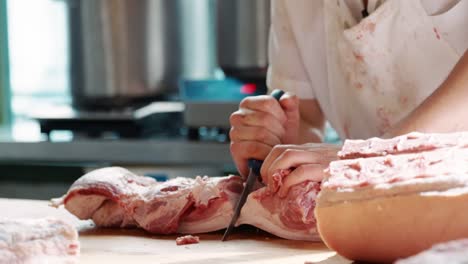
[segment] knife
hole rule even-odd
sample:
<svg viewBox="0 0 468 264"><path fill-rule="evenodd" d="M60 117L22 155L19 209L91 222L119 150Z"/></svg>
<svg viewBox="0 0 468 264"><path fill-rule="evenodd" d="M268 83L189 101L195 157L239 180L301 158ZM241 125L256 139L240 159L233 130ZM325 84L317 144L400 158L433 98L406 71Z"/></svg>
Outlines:
<svg viewBox="0 0 468 264"><path fill-rule="evenodd" d="M242 208L245 203L248 196L251 192L256 182L260 175L260 171L263 161L254 159L248 159L249 174L247 180L246 180L244 188L238 201L237 202L231 221L222 238L222 241L226 241L228 237L234 228L236 223L238 219ZM278 102L282 96L285 92L281 90L274 90L271 94Z"/></svg>

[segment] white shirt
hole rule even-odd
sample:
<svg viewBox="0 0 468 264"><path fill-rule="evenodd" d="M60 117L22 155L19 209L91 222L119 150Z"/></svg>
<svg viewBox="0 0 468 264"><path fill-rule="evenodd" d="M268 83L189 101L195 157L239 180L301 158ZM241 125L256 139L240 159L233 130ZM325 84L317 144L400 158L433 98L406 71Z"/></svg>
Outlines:
<svg viewBox="0 0 468 264"><path fill-rule="evenodd" d="M272 0L272 22L270 34L269 53L270 64L268 72L267 82L269 89L281 89L294 93L302 99L317 99L320 106L326 118L339 134L341 138L364 138L374 136L378 136L408 114L415 108L442 83L456 62L468 48L468 0L404 0L408 1L422 1L419 5L423 7L434 26L433 38L442 38L447 44L451 57L456 58L447 63L447 67L433 67L440 77L428 82L418 82L425 84L399 88L404 95L399 98L400 104L403 100L405 107L398 108L395 100L381 100L377 102L372 102L372 96L361 93L343 93L347 96L340 96L343 92L343 87L330 87L329 83L334 81L339 76L332 76L329 68L331 63L330 56L331 45L327 46L326 13L324 7L324 1L340 1L338 0ZM360 23L361 19L362 0L346 0L346 7L353 19ZM427 69L410 69L407 73L415 76L426 76ZM384 4L380 4L374 12L378 12ZM359 107L349 105L359 101ZM418 19L411 20L407 23L417 23ZM369 5L375 4L376 1L369 0ZM418 49L426 49L423 44ZM427 48L429 53L435 49Z"/></svg>

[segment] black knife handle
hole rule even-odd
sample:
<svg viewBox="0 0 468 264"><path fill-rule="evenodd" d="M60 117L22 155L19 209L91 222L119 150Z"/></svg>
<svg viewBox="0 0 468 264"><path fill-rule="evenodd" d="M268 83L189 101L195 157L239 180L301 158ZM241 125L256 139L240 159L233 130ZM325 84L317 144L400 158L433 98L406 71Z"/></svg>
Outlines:
<svg viewBox="0 0 468 264"><path fill-rule="evenodd" d="M263 162L263 161L255 159L249 159L248 162L248 166L256 175L260 175L260 170L262 166Z"/></svg>
<svg viewBox="0 0 468 264"><path fill-rule="evenodd" d="M275 98L278 102L280 99L285 93L284 91L279 89L276 89L272 91L271 96Z"/></svg>

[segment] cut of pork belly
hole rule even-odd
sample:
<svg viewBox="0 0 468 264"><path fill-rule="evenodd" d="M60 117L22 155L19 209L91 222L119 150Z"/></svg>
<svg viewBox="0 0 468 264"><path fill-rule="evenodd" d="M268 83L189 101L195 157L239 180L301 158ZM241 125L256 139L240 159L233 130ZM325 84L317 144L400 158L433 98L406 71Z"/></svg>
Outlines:
<svg viewBox="0 0 468 264"><path fill-rule="evenodd" d="M345 160L340 160L331 162L326 172L325 178L322 184L322 196L335 193L342 196L342 200L352 199L359 192L365 193L377 189L386 189L385 195L390 195L392 191L390 187L394 189L395 193L405 192L403 187L409 184L411 185L411 191L416 192L430 190L444 190L455 187L464 186L468 180L467 176L468 170L468 148L445 148L432 151L397 155L390 155L379 157L364 158ZM333 197L325 197L321 199L330 202ZM375 197L376 192L370 192L368 197ZM359 194L360 199L367 198ZM337 192L329 192L331 190Z"/></svg>
<svg viewBox="0 0 468 264"><path fill-rule="evenodd" d="M66 195L60 198L52 199L51 205L57 207L63 204L67 210L82 220L93 219L96 225L106 227L134 227L136 224L132 216L129 205L136 200L141 199L141 195L151 187L159 184L153 178L137 176L125 169L117 167L111 167L92 171L75 181L70 188Z"/></svg>
<svg viewBox="0 0 468 264"><path fill-rule="evenodd" d="M194 179L176 178L176 179L153 186L146 191L137 199L129 205L131 209L130 212L133 212L132 216L138 224L141 227L149 232L161 234L168 234L177 232L179 223L182 216L194 203L194 198L192 194L192 187L194 183Z"/></svg>
<svg viewBox="0 0 468 264"><path fill-rule="evenodd" d="M217 177L176 178L163 183L159 183L144 177L134 175L125 169L113 167L93 171L83 176L73 184L67 194L61 198L52 200L55 207L64 204L66 209L81 219L93 219L97 226L127 227L132 226L141 227L149 232L162 234L175 233L183 233L190 234L208 232L226 228L231 220L236 203L243 188L242 178L237 176ZM315 198L320 188L320 182L305 181L292 186L285 196L280 196L278 192L274 193L264 187L254 192L250 195L239 219L238 224L251 224L281 237L300 240L319 240L317 233L313 212L315 204Z"/></svg>
<svg viewBox="0 0 468 264"><path fill-rule="evenodd" d="M245 205L242 209L241 215L238 221L238 225L243 224L250 224L270 233L280 237L293 240L316 241L321 241L317 232L316 225L316 220L314 214L315 200L320 189L320 183L311 181L306 181L291 187L286 197L281 197L276 193L272 193L264 187L250 194Z"/></svg>
<svg viewBox="0 0 468 264"><path fill-rule="evenodd" d="M211 177L206 177L186 178L178 178L162 183L151 188L142 195L143 199L140 199L130 205L132 207L133 217L140 226L149 232L165 234L180 232L182 233L207 232L225 228L230 219L227 217L233 209L242 188L242 182L240 177L233 176L223 177ZM226 207L228 211L226 214L220 214ZM184 222L188 223L180 226Z"/></svg>
<svg viewBox="0 0 468 264"><path fill-rule="evenodd" d="M207 177L206 184L200 184L195 186L192 193L195 201L192 208L182 217L178 230L181 233L203 233L226 228L232 217L234 209L240 194L243 188L243 184L240 178L241 177L230 176L226 177Z"/></svg>
<svg viewBox="0 0 468 264"><path fill-rule="evenodd" d="M18 264L39 263L78 263L79 249L78 234L75 228L71 225L61 220L49 218L43 219L0 219L0 263Z"/></svg>
<svg viewBox="0 0 468 264"><path fill-rule="evenodd" d="M344 159L331 162L326 172L317 201L315 212L319 232L327 246L349 259L373 262L392 262L399 258L406 258L430 247L434 244L468 237L468 214L466 208L468 201L468 140L466 132L447 134L425 134L413 133L391 139L373 139L362 141L348 141L340 152L341 158L360 157L353 159Z"/></svg>
<svg viewBox="0 0 468 264"><path fill-rule="evenodd" d="M140 227L152 233L165 234L180 232L186 233L215 231L226 227L231 218L225 216L232 215L234 204L242 189L242 179L236 176L218 177L177 178L163 183L159 183L150 178L135 175L127 170L117 167L112 167L93 171L78 179L71 187L67 194L60 198L52 200L52 204L57 207L64 204L66 209L82 220L93 219L96 225L107 227ZM189 224L182 224L179 231L179 224L186 220Z"/></svg>
<svg viewBox="0 0 468 264"><path fill-rule="evenodd" d="M388 139L372 138L365 140L345 140L342 150L338 152L338 156L342 159L349 159L363 157L383 156L387 154L414 153L418 152L450 147L468 147L468 132L446 133L434 133L430 134L415 132Z"/></svg>

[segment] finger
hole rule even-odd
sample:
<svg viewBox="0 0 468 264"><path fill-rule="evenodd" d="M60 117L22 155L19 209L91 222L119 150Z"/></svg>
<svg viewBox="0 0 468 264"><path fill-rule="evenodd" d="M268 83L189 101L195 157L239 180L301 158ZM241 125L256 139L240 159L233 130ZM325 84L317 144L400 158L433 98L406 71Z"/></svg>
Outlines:
<svg viewBox="0 0 468 264"><path fill-rule="evenodd" d="M247 178L249 171L248 164L246 159L240 156L236 156L233 152L231 146L231 155L233 159L236 166L237 170L240 175L244 180Z"/></svg>
<svg viewBox="0 0 468 264"><path fill-rule="evenodd" d="M268 169L267 174L271 175L280 169L286 169L298 167L303 164L314 164L321 163L321 159L319 153L309 151L300 149L288 149L284 151L273 161Z"/></svg>
<svg viewBox="0 0 468 264"><path fill-rule="evenodd" d="M245 110L241 110L239 109L231 114L229 119L231 127L232 126L239 126L244 125L244 116L246 115L246 111Z"/></svg>
<svg viewBox="0 0 468 264"><path fill-rule="evenodd" d="M288 128L288 133L284 134L283 138L281 138L282 142L296 143L298 135L300 120L299 101L297 97L288 93L286 93L279 101L284 111L287 118L286 122L283 126ZM295 131L296 133L292 132Z"/></svg>
<svg viewBox="0 0 468 264"><path fill-rule="evenodd" d="M257 111L253 111L244 109L240 109L231 115L230 120L231 126L244 126L263 127L269 130L273 134L280 138L285 134L285 129L283 126L275 117L268 113Z"/></svg>
<svg viewBox="0 0 468 264"><path fill-rule="evenodd" d="M293 147L293 145L276 145L270 152L264 160L262 167L260 172L262 177L262 182L266 183L270 182L268 180L270 175L268 175L268 170L274 160L286 150Z"/></svg>
<svg viewBox="0 0 468 264"><path fill-rule="evenodd" d="M241 101L240 108L244 108L271 114L282 124L286 123L287 119L286 114L277 100L271 96L267 95L248 97Z"/></svg>
<svg viewBox="0 0 468 264"><path fill-rule="evenodd" d="M282 198L286 197L291 187L298 184L302 183L306 181L310 181L319 182L323 180L325 166L321 164L305 164L298 167L291 172L288 176L283 179L283 182L278 192L278 197Z"/></svg>
<svg viewBox="0 0 468 264"><path fill-rule="evenodd" d="M299 100L297 96L289 93L285 93L281 98L279 101L280 105L288 118L290 114L292 118L297 116L295 115L299 113L298 108L299 110Z"/></svg>
<svg viewBox="0 0 468 264"><path fill-rule="evenodd" d="M279 137L267 129L263 127L241 126L232 126L229 134L232 141L255 141L263 143L272 147L276 145L281 144Z"/></svg>
<svg viewBox="0 0 468 264"><path fill-rule="evenodd" d="M247 160L252 158L254 159L263 160L268 154L271 151L272 147L266 144L254 141L232 141L230 147L231 153L235 163L240 173L244 177L248 175L248 171Z"/></svg>

